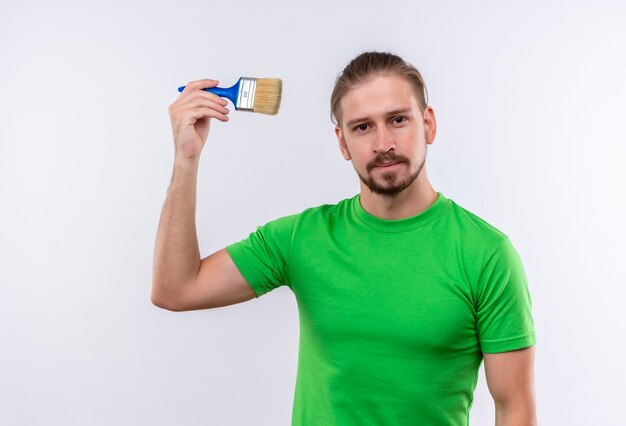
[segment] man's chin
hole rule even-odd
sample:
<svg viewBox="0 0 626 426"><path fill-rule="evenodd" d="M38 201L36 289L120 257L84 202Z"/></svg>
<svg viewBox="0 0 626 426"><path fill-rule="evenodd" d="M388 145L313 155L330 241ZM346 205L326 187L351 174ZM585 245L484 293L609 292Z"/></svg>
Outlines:
<svg viewBox="0 0 626 426"><path fill-rule="evenodd" d="M389 197L398 195L399 194L407 189L408 188L400 186L384 187L378 187L370 186L369 189L370 189L372 193L383 196L389 196Z"/></svg>
<svg viewBox="0 0 626 426"><path fill-rule="evenodd" d="M408 185L404 182L399 184L394 182L392 183L385 182L381 183L374 181L370 180L364 184L369 188L371 192L379 195L388 196L393 196L398 194L407 189L410 184Z"/></svg>
<svg viewBox="0 0 626 426"><path fill-rule="evenodd" d="M368 180L359 175L363 183L369 188L372 193L384 196L394 196L399 194L409 188L415 181L417 177L417 174L408 177L403 180L398 182L398 178L394 176L393 180L389 179L373 178L371 175Z"/></svg>

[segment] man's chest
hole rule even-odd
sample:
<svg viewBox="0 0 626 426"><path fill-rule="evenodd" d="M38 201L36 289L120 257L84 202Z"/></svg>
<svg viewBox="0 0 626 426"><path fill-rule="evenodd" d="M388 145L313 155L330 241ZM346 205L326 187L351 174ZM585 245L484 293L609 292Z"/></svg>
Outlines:
<svg viewBox="0 0 626 426"><path fill-rule="evenodd" d="M474 306L461 263L454 256L454 249L441 247L434 241L404 241L388 236L373 238L340 239L324 243L315 240L298 242L293 246L289 268L292 288L298 301L302 330L309 338L336 343L335 348L341 348L343 342L350 344L358 343L371 350L380 349L438 357L465 351L475 352L478 343L475 330Z"/></svg>

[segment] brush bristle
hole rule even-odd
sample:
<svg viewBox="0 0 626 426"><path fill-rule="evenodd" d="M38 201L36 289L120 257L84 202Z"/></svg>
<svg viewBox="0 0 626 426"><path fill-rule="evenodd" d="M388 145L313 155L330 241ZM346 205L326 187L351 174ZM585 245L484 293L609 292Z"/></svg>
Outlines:
<svg viewBox="0 0 626 426"><path fill-rule="evenodd" d="M277 78L258 78L256 82L256 89L254 97L253 112L272 115L277 114L281 103L282 87L282 80Z"/></svg>

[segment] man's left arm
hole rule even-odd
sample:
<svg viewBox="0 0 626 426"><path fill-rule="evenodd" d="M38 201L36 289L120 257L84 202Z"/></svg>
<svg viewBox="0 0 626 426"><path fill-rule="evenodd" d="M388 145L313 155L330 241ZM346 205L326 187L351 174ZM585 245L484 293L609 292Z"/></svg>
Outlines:
<svg viewBox="0 0 626 426"><path fill-rule="evenodd" d="M536 426L537 422L536 411L534 373L535 345L523 349L497 353L483 353L486 378L489 390L494 400L496 412L496 426Z"/></svg>

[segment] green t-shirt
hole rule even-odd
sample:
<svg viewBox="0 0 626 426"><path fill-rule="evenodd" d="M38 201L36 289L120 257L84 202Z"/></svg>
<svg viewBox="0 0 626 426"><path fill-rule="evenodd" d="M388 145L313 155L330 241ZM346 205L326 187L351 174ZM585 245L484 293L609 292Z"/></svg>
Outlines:
<svg viewBox="0 0 626 426"><path fill-rule="evenodd" d="M272 221L260 227L247 238L226 248L257 297L285 284L294 292L298 307L300 334L297 375L291 425L359 426L376 425L467 425L483 352L496 353L524 348L535 344L534 326L526 276L520 257L507 236L439 192L437 200L419 215L401 220L384 220L371 215L362 208L359 195L332 205L324 205Z"/></svg>

